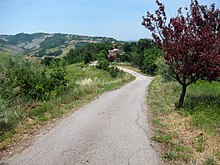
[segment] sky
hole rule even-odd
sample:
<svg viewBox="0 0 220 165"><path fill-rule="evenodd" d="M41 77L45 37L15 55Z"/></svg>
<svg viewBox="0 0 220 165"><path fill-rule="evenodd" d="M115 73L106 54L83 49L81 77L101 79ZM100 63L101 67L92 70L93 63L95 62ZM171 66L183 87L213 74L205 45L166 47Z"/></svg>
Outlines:
<svg viewBox="0 0 220 165"><path fill-rule="evenodd" d="M143 16L149 11L154 12L157 7L154 0L0 0L0 34L15 34L23 32L26 33L34 33L39 32L58 33L73 34L95 36L99 36L112 37L118 40L135 41L141 38L150 38L151 36L150 32L141 25ZM179 7L189 6L190 0L160 0L165 4L165 8L168 16L175 16ZM200 4L205 4L209 6L214 2L219 9L220 5L220 0L199 0Z"/></svg>

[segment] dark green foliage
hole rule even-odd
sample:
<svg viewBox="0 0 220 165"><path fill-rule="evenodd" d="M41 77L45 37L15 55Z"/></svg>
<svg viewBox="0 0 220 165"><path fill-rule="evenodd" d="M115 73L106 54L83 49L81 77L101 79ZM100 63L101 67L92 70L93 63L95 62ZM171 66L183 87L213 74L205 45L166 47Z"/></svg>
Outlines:
<svg viewBox="0 0 220 165"><path fill-rule="evenodd" d="M92 56L93 61L94 60L98 60L99 58L98 54L100 53L104 53L102 54L107 55L108 50L112 49L112 44L108 43L88 43L90 44L86 44L82 49L83 49L83 52L90 52Z"/></svg>
<svg viewBox="0 0 220 165"><path fill-rule="evenodd" d="M163 52L159 49L156 47L152 47L148 49L145 49L144 52L144 70L147 74L148 73L152 75L155 75L157 71L157 67L156 62L158 57L162 57L163 56Z"/></svg>
<svg viewBox="0 0 220 165"><path fill-rule="evenodd" d="M39 51L35 53L35 56L38 57L42 57L46 55L46 49L40 49Z"/></svg>
<svg viewBox="0 0 220 165"><path fill-rule="evenodd" d="M49 87L49 91L53 91L54 92L53 94L57 95L61 93L63 93L67 83L67 80L65 79L66 75L66 67L61 64L62 63L56 63L58 64L54 64L52 68L52 72L50 72L49 77L49 84L48 84L50 88Z"/></svg>
<svg viewBox="0 0 220 165"><path fill-rule="evenodd" d="M87 44L87 42L78 42L75 44L75 48L81 48Z"/></svg>
<svg viewBox="0 0 220 165"><path fill-rule="evenodd" d="M131 43L127 42L125 43L124 43L123 47L122 47L125 53L126 52L131 52L132 50L131 46L132 48Z"/></svg>
<svg viewBox="0 0 220 165"><path fill-rule="evenodd" d="M47 99L56 95L60 92L61 92L61 88L65 87L66 83L65 76L66 75L65 71L65 67L58 64L53 66L51 70L49 72L44 68L38 64L34 64L28 61L14 62L13 60L9 61L3 72L2 73L2 77L0 79L0 97L11 102L16 102L14 101L22 99L27 100L32 100Z"/></svg>
<svg viewBox="0 0 220 165"><path fill-rule="evenodd" d="M143 68L144 62L143 64L144 60L144 56L143 53L139 53L136 51L132 51L130 55L131 63L134 65L139 67L139 69L143 70Z"/></svg>
<svg viewBox="0 0 220 165"><path fill-rule="evenodd" d="M40 45L42 49L47 49L45 50L53 48L58 47L61 45L63 45L65 41L65 36L67 35L58 33L50 37L47 37L44 41L40 43Z"/></svg>
<svg viewBox="0 0 220 165"><path fill-rule="evenodd" d="M156 61L157 69L157 74L161 75L165 83L166 82L172 81L174 80L173 73L169 66L165 63L165 61L163 57L159 57Z"/></svg>
<svg viewBox="0 0 220 165"><path fill-rule="evenodd" d="M59 48L58 50L50 52L46 52L48 51L45 49L40 49L36 54L35 52L35 56L39 57L48 56L56 57L61 55L63 53L61 49Z"/></svg>
<svg viewBox="0 0 220 165"><path fill-rule="evenodd" d="M127 53L129 52L136 51L138 53L143 53L144 50L149 48L156 45L155 44L151 39L141 39L137 42L128 42L124 43L124 46L123 44L122 48L126 54Z"/></svg>
<svg viewBox="0 0 220 165"><path fill-rule="evenodd" d="M52 33L54 34L42 33L36 33L32 34L18 33L20 34L12 35L0 35L0 51L6 51L9 49L14 50L11 52L20 53L24 55L33 55L38 57L49 56L58 56L62 54L62 49L77 48L81 48L87 45L96 45L95 47L97 48L93 54L91 50L90 52L92 55L93 59L95 59L96 55L103 49L107 51L112 47L112 41L116 41L116 40L112 38L103 37L99 37L83 36L70 34ZM33 42L36 41L38 42ZM105 46L108 45L107 47ZM83 57L82 60L83 62Z"/></svg>
<svg viewBox="0 0 220 165"><path fill-rule="evenodd" d="M86 64L90 63L91 59L92 61L92 57L91 53L87 52L86 52L84 56L84 64Z"/></svg>
<svg viewBox="0 0 220 165"><path fill-rule="evenodd" d="M11 36L9 36L8 41L8 43L14 45L24 42L30 42L34 39L42 36L43 35L45 34L43 33L38 33L30 34L21 33Z"/></svg>
<svg viewBox="0 0 220 165"><path fill-rule="evenodd" d="M47 66L51 65L51 64L60 62L62 60L59 58L57 58L49 56L45 56L41 61L41 63Z"/></svg>
<svg viewBox="0 0 220 165"><path fill-rule="evenodd" d="M36 102L41 100L44 101L48 99L54 98L59 95L66 91L67 86L66 73L66 69L65 65L61 62L51 65L51 69L49 69L40 64L34 63L30 61L17 60L10 58L6 58L2 61L0 63L1 68L3 68L0 73L0 136L4 132L10 130L20 120L25 117L23 113L25 113L18 108L30 102ZM38 114L41 112L35 112Z"/></svg>
<svg viewBox="0 0 220 165"><path fill-rule="evenodd" d="M136 48L138 53L141 53L145 51L143 50L150 48L155 45L154 42L150 39L140 39L136 44Z"/></svg>
<svg viewBox="0 0 220 165"><path fill-rule="evenodd" d="M65 45L66 37L65 39L66 34L65 34L55 33L57 34L53 34L51 37L47 37L44 41L40 43L40 49L36 54L36 56L41 57L46 55L49 56L58 56L62 54L62 50L60 48L61 45ZM48 52L46 51L53 48L57 48L58 47L59 49L53 52L46 53Z"/></svg>
<svg viewBox="0 0 220 165"><path fill-rule="evenodd" d="M108 70L108 68L110 64L108 60L104 58L102 58L102 59L98 61L97 69L98 68L99 69Z"/></svg>
<svg viewBox="0 0 220 165"><path fill-rule="evenodd" d="M47 53L46 55L49 56L58 56L62 54L62 50L60 49L59 49L56 51Z"/></svg>
<svg viewBox="0 0 220 165"><path fill-rule="evenodd" d="M116 78L117 76L120 71L117 67L110 67L109 70L109 72L112 78Z"/></svg>
<svg viewBox="0 0 220 165"><path fill-rule="evenodd" d="M84 56L81 48L78 48L74 49L70 49L70 50L64 58L69 64L77 63L78 62L82 62L83 60L83 58Z"/></svg>
<svg viewBox="0 0 220 165"><path fill-rule="evenodd" d="M112 49L112 44L108 43L88 43L90 44L86 44L82 47L74 49L71 49L64 58L69 64L71 64L84 61L86 63L90 62L92 60L98 60L102 58L106 58L107 60L107 54L108 50Z"/></svg>
<svg viewBox="0 0 220 165"><path fill-rule="evenodd" d="M108 52L105 50L101 50L97 55L97 57L96 55L97 60L101 60L102 58L107 59L108 59L108 55L107 57Z"/></svg>
<svg viewBox="0 0 220 165"><path fill-rule="evenodd" d="M120 61L126 62L124 61L130 62L135 66L137 66L142 71L151 75L155 75L157 71L157 67L156 62L157 58L163 55L162 51L158 48L156 47L154 42L152 40L148 39L140 39L138 42L126 43L123 45L123 49L125 53L125 55L121 57Z"/></svg>
<svg viewBox="0 0 220 165"><path fill-rule="evenodd" d="M81 44L84 44L85 42L84 43L83 40L97 41L101 41L103 43L112 43L113 41L117 41L113 38L105 37L95 37L85 36L75 35L71 35L71 39L81 41L83 42L78 42Z"/></svg>

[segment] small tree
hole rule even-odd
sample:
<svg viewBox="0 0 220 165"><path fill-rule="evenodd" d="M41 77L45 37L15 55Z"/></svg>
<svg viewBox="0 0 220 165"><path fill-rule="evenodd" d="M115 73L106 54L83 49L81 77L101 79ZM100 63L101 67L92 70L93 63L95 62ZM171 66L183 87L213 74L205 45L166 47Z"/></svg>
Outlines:
<svg viewBox="0 0 220 165"><path fill-rule="evenodd" d="M155 46L156 47L152 47L144 50L144 71L149 74L154 75L156 74L157 70L157 66L156 64L157 58L163 56L163 52Z"/></svg>
<svg viewBox="0 0 220 165"><path fill-rule="evenodd" d="M92 57L91 53L87 52L86 52L84 56L84 64L86 64L90 63L91 59L92 61Z"/></svg>
<svg viewBox="0 0 220 165"><path fill-rule="evenodd" d="M104 58L103 58L98 61L98 65L96 67L99 69L108 70L108 68L110 64L108 60Z"/></svg>
<svg viewBox="0 0 220 165"><path fill-rule="evenodd" d="M143 17L143 25L152 32L152 35L158 46L162 48L165 53L164 57L166 62L170 67L174 74L174 78L181 84L182 88L182 92L180 96L179 101L178 107L182 107L183 105L187 87L201 78L205 78L209 80L212 80L220 76L220 10L215 8L215 4L212 4L210 8L204 5L200 5L197 0L191 0L190 9L184 8L185 15L181 7L178 11L178 15L170 19L168 23L166 23L167 17L166 18L165 8L163 4L156 0L156 2L159 8L155 12L155 14L147 13L145 17Z"/></svg>

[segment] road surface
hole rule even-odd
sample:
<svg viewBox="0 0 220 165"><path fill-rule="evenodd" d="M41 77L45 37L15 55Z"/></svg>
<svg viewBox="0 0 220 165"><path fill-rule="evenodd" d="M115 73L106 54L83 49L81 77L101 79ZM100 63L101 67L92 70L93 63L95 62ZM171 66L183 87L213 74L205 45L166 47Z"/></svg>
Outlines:
<svg viewBox="0 0 220 165"><path fill-rule="evenodd" d="M145 102L146 96L146 90L152 78L148 78L130 70L126 69L125 70L136 76L136 80L119 89L103 94L96 100L80 109L79 111L75 112L58 126L45 135L43 135L20 155L16 155L3 164L16 165L154 165L161 164L157 154L151 144L146 115L147 107Z"/></svg>

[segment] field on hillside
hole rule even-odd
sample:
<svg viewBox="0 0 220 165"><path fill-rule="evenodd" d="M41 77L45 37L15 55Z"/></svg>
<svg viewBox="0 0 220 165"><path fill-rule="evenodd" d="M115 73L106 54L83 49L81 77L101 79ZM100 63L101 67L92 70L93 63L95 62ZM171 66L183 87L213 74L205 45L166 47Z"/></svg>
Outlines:
<svg viewBox="0 0 220 165"><path fill-rule="evenodd" d="M188 89L184 108L180 109L175 109L175 103L177 103L181 89L177 82L164 83L160 77L156 77L151 84L148 95L149 107L152 113L152 125L155 131L155 135L151 138L155 141L160 143L162 147L162 152L161 154L166 164L220 164L220 88L220 82L214 82L210 83L205 81L199 81L196 83L191 85Z"/></svg>

